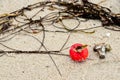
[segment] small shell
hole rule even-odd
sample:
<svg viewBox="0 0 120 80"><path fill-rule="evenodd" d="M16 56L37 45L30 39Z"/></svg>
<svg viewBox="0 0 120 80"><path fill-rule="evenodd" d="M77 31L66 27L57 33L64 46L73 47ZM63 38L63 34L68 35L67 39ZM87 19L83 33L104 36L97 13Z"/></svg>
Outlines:
<svg viewBox="0 0 120 80"><path fill-rule="evenodd" d="M111 50L111 46L108 44L102 43L100 44L96 44L94 48L94 51L97 52L98 52L99 56L100 59L104 59L105 57L106 52L109 52Z"/></svg>

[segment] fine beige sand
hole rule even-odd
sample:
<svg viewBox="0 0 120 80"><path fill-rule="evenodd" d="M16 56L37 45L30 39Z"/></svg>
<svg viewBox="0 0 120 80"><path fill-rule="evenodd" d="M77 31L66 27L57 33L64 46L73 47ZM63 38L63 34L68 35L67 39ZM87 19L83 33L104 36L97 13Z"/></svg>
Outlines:
<svg viewBox="0 0 120 80"><path fill-rule="evenodd" d="M20 55L14 54L10 54L0 57L0 80L120 80L120 32L113 31L105 29L104 27L93 29L89 31L91 31L95 30L95 33L91 34L87 34L82 32L74 33L72 33L68 42L65 47L68 47L75 43L81 43L86 44L88 45L89 53L89 59L84 62L80 62L80 63L72 61L69 57L52 55L52 56L60 71L62 75L63 76L60 76L55 66L48 55L34 54L18 54ZM3 44L8 46L9 47L20 50L38 50L40 45L38 41L27 35L24 35L24 31L23 33L16 36L11 40L6 42L3 42ZM17 10L30 4L32 4L41 1L45 1L43 0L0 0L0 14L4 13L8 13ZM46 47L50 50L59 50L62 46L67 38L69 34L70 33L46 33L45 44ZM98 53L93 52L93 46L99 43L103 43L110 44L112 48L110 52L106 54L106 58L102 60L100 60L97 54ZM114 13L120 13L120 0L106 0L102 3L99 2L103 0L88 0L95 3L100 3L100 5L110 8ZM82 28L86 27L93 27L96 25L100 25L99 21L90 20L90 21L79 24ZM41 36L40 36L42 33L32 35L41 40ZM0 50L7 50L6 48L1 45L0 46ZM69 49L66 50L62 52L65 54L69 54ZM66 23L66 25L71 25L70 23L73 21L71 21ZM51 26L47 26L49 30ZM31 15L33 13L31 13L27 15ZM75 25L76 21L73 25ZM55 28L51 29L54 30L54 29Z"/></svg>

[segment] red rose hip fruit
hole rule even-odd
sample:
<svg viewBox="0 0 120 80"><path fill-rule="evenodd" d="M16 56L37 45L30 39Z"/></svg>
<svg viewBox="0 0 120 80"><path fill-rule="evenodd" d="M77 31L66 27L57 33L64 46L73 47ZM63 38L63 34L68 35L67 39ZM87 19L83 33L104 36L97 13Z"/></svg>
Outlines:
<svg viewBox="0 0 120 80"><path fill-rule="evenodd" d="M77 44L72 45L69 51L71 59L75 61L82 61L86 60L86 59L88 56L88 52L87 45L82 45L84 44L75 43Z"/></svg>

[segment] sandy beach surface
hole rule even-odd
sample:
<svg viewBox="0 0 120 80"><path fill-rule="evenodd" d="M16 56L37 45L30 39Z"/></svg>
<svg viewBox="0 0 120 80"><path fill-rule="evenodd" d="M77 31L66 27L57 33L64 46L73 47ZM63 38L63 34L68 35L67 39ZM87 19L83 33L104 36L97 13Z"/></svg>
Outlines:
<svg viewBox="0 0 120 80"><path fill-rule="evenodd" d="M70 58L65 56L51 55L58 67L62 76L60 76L58 72L49 55L45 54L8 54L0 57L0 80L120 80L120 32L110 30L103 28L105 27L99 27L101 28L96 28L89 31L94 31L95 29L95 33L91 34L88 34L83 32L71 33L71 35L65 47L69 47L73 44L75 43L79 43L88 44L89 56L87 60L83 62L75 62L70 59ZM9 47L19 50L38 50L40 46L40 43L34 38L30 36L31 34L26 33L28 34L26 36L24 32L20 32L22 33L18 34L12 39L10 41L2 42L1 43ZM47 48L49 50L59 50L65 42L67 38L70 33L68 33L46 32L45 40L44 44ZM26 6L37 2L43 1L45 0L0 0L0 14L12 12ZM106 54L106 58L102 60L98 58L97 52L96 54L93 50L93 46L99 43L103 43L110 44L112 48L112 50ZM102 3L99 2L103 0L88 0L94 3L100 3L102 6L110 8L114 13L120 13L120 0L106 0ZM100 21L94 20L90 20L86 22L82 22L80 25L80 28L85 28L94 27L101 24ZM32 36L36 37L37 39L42 40L42 36L40 36L44 33L33 34ZM76 21L71 21L71 20L65 23L67 26L75 25ZM0 45L0 50L10 50L8 49L2 45ZM69 49L67 49L62 52L64 54L69 54ZM46 27L51 30L54 30L54 28L52 29L50 25ZM28 16L32 15L34 13L29 13Z"/></svg>

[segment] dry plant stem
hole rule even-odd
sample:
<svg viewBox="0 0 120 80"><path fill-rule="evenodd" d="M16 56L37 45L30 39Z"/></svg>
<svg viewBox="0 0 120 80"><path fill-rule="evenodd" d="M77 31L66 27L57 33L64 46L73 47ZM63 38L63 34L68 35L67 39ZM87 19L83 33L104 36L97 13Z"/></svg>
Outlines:
<svg viewBox="0 0 120 80"><path fill-rule="evenodd" d="M6 53L11 54L9 53L22 54L48 54L55 55L66 56L70 56L66 54L56 54L60 52L61 51L0 51L0 54Z"/></svg>
<svg viewBox="0 0 120 80"><path fill-rule="evenodd" d="M99 4L101 4L107 1L108 0L103 0L98 3Z"/></svg>

